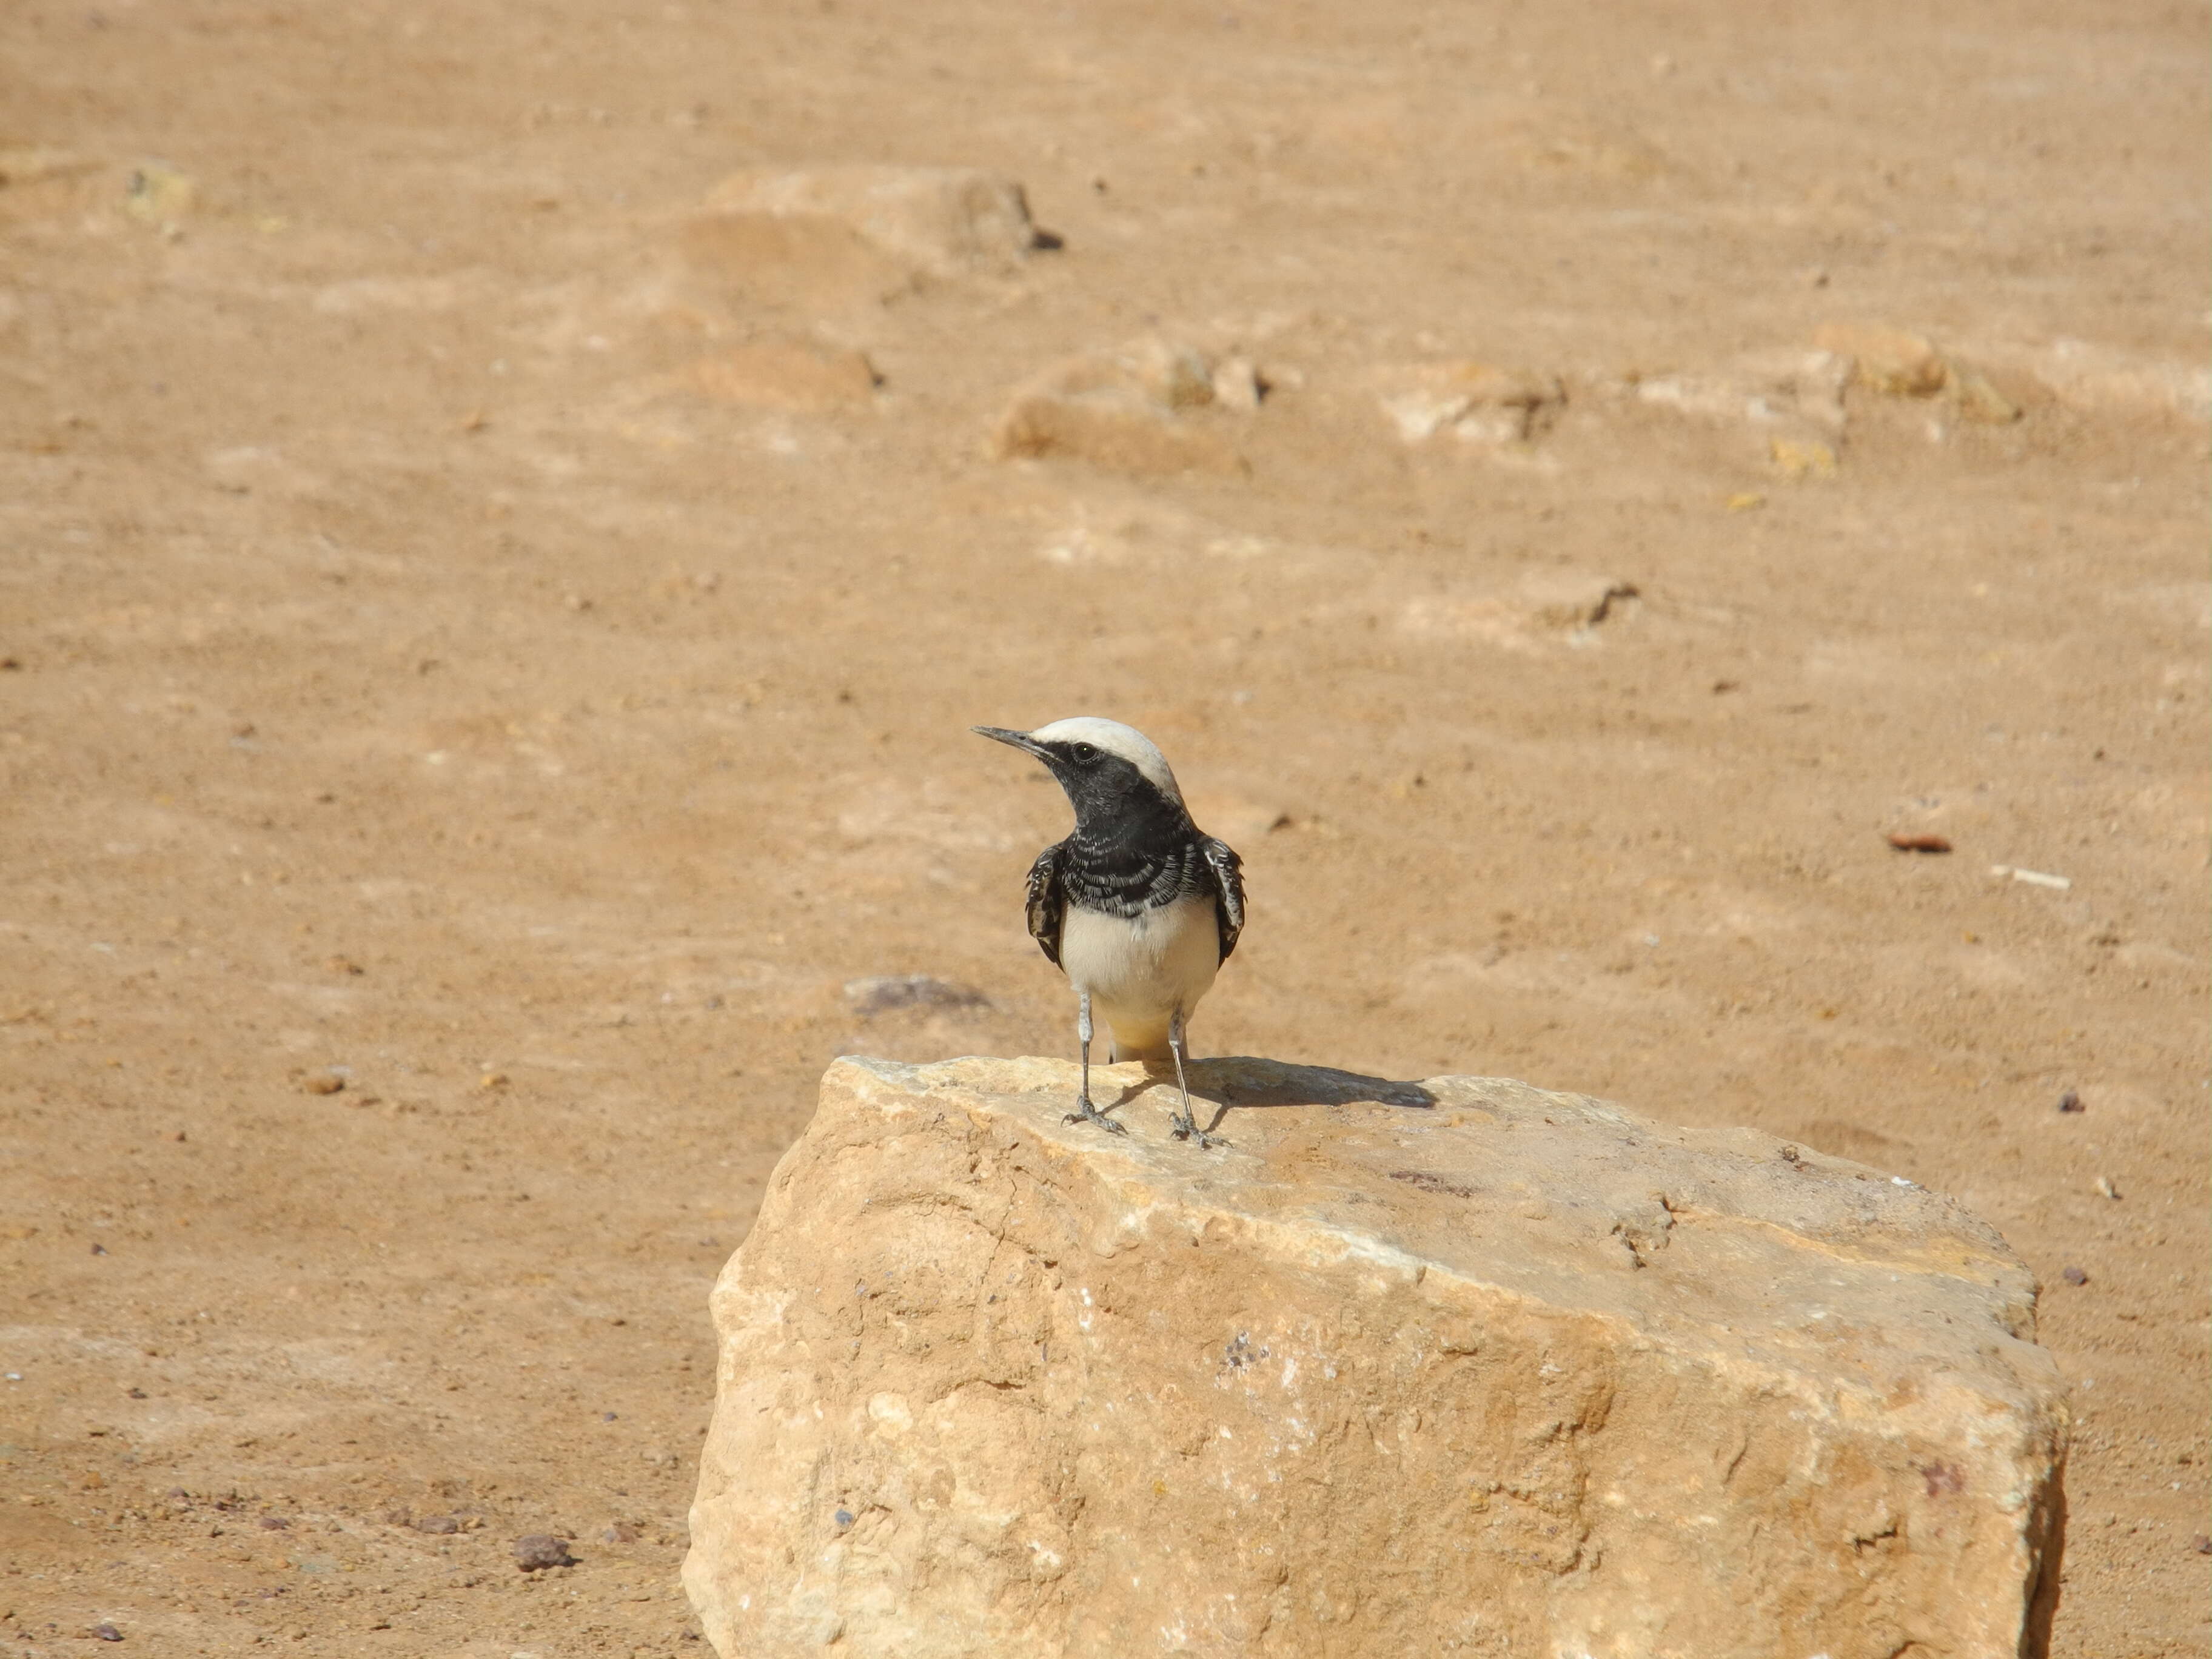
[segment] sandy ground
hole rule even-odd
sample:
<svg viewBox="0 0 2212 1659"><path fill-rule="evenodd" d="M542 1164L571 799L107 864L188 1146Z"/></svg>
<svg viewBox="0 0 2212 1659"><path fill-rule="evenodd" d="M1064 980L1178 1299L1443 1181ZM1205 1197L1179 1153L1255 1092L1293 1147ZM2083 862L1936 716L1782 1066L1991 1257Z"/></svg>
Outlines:
<svg viewBox="0 0 2212 1659"><path fill-rule="evenodd" d="M836 1053L1068 1052L1069 1000L1021 930L1022 874L1064 822L1058 793L964 727L1108 713L1162 741L1206 825L1246 854L1252 922L1196 1027L1200 1046L1403 1076L1506 1073L1692 1123L1752 1123L1952 1191L2002 1230L2045 1285L2041 1329L2075 1389L2060 1655L2194 1655L2207 1644L2207 21L2199 4L1492 5L448 4L19 0L0 24L0 1625L21 1654L91 1652L98 1625L155 1652L416 1655L701 1654L674 1577L712 1373L704 1297ZM692 216L732 171L836 162L978 166L1014 177L1062 248L975 276L918 275L854 240L731 246ZM1216 466L992 459L985 442L1012 387L1054 361L1152 333L1258 365L1259 410L1194 412ZM1917 330L1960 366L1940 396L1850 387L1822 449L1744 396L1744 368L1835 322ZM1527 440L1408 443L1377 401L1392 378L1460 359L1559 380ZM864 1014L847 981L932 974L982 1000ZM580 1565L525 1576L512 1540L564 1533ZM1967 365L2016 420L1969 419ZM1942 836L1949 855L1894 851L1890 830Z"/></svg>

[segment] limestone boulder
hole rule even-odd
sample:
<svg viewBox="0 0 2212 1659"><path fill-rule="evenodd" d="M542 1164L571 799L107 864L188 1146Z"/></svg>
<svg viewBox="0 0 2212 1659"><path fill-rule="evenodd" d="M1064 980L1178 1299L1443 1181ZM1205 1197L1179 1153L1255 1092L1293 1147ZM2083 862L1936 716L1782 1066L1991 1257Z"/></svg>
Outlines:
<svg viewBox="0 0 2212 1659"><path fill-rule="evenodd" d="M1392 1655L1883 1659L1905 1650L1968 1659L2039 1653L2057 1589L2066 1417L2055 1364L2033 1341L2034 1283L1996 1233L1937 1193L1750 1132L1672 1128L1600 1102L1499 1079L1455 1077L1407 1085L1248 1059L1200 1062L1194 1075L1230 1144L1207 1152L1167 1138L1164 1085L1139 1065L1097 1070L1093 1091L1130 1124L1126 1137L1063 1123L1076 1073L1063 1061L970 1059L925 1066L847 1058L827 1073L816 1118L778 1166L753 1230L713 1292L720 1358L684 1582L717 1651L754 1659L822 1650L881 1656Z"/></svg>

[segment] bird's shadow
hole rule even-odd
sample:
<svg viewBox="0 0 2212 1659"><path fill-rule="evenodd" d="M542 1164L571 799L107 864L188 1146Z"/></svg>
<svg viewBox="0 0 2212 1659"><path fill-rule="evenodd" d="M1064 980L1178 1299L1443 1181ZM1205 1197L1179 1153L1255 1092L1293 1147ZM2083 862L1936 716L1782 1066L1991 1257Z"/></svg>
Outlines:
<svg viewBox="0 0 2212 1659"><path fill-rule="evenodd" d="M1319 1066L1296 1065L1256 1057L1225 1057L1188 1062L1188 1076L1194 1099L1213 1097L1217 1109L1203 1132L1212 1135L1232 1109L1368 1104L1419 1110L1433 1109L1437 1097L1419 1083L1386 1079ZM1164 1082L1172 1089L1176 1077L1171 1065L1148 1061L1146 1080L1123 1088L1115 1100L1100 1109L1108 1115Z"/></svg>

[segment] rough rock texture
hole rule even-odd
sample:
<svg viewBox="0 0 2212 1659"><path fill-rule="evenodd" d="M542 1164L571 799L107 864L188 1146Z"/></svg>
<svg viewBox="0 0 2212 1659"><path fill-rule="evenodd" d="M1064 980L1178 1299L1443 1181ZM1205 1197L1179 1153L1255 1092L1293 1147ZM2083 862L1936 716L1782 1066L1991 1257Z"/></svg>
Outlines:
<svg viewBox="0 0 2212 1659"><path fill-rule="evenodd" d="M2056 1367L2033 1340L2033 1283L1995 1233L1938 1194L1748 1132L1675 1130L1595 1101L1470 1077L1407 1085L1241 1059L1196 1067L1233 1146L1206 1152L1166 1138L1164 1099L1136 1065L1094 1078L1102 1105L1125 1097L1126 1138L1062 1124L1075 1073L1060 1061L969 1059L926 1067L848 1059L826 1075L818 1114L779 1166L753 1231L714 1292L721 1360L684 1579L721 1654L1041 1655L1162 1652L1318 1656L1436 1654L1960 1659L2039 1651L2057 1586L2065 1419Z"/></svg>
<svg viewBox="0 0 2212 1659"><path fill-rule="evenodd" d="M1548 426L1565 401L1565 389L1557 376L1547 373L1500 368L1471 361L1394 366L1378 373L1378 402L1404 442L1420 445L1446 429L1464 442L1494 445L1525 441Z"/></svg>
<svg viewBox="0 0 2212 1659"><path fill-rule="evenodd" d="M1147 337L1054 363L1016 388L990 435L989 451L1000 459L1077 458L1106 468L1137 474L1183 471L1236 472L1244 465L1225 427L1194 418L1194 412L1218 408L1249 414L1261 406L1256 373L1247 364L1217 364L1203 352L1180 342Z"/></svg>

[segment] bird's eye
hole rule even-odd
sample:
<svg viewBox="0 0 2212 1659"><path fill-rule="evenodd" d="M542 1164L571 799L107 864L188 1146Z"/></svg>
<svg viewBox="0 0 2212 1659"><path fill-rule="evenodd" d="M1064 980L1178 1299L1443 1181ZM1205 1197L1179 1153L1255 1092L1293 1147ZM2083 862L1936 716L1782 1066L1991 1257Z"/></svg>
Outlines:
<svg viewBox="0 0 2212 1659"><path fill-rule="evenodd" d="M1087 763L1096 759L1098 752L1095 747L1086 743L1079 742L1071 745L1070 757L1078 763Z"/></svg>

